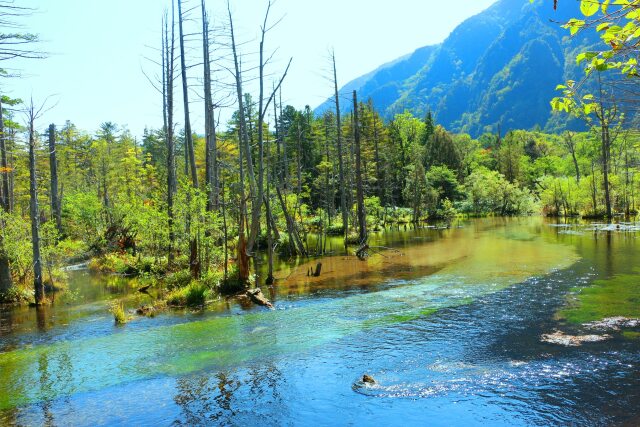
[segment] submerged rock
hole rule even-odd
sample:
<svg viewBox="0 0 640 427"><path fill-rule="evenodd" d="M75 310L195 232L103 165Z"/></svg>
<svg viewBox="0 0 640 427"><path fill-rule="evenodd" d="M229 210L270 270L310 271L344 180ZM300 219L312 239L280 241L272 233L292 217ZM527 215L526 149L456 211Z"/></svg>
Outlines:
<svg viewBox="0 0 640 427"><path fill-rule="evenodd" d="M628 318L621 316L617 316L603 319L599 321L596 321L583 324L586 328L597 330L609 330L618 331L622 328L633 328L640 327L640 319L636 319Z"/></svg>
<svg viewBox="0 0 640 427"><path fill-rule="evenodd" d="M589 342L600 342L612 338L611 336L606 334L602 335L568 335L561 331L557 331L550 334L543 334L541 337L541 341L543 342L571 347L575 347L580 346L584 343Z"/></svg>

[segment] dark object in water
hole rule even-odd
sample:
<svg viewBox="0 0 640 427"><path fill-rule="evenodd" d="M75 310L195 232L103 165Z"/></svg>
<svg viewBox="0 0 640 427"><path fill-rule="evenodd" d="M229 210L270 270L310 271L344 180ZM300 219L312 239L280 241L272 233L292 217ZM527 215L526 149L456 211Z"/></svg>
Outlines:
<svg viewBox="0 0 640 427"><path fill-rule="evenodd" d="M362 382L366 384L374 384L376 383L375 379L371 376L367 374L364 374L362 378Z"/></svg>
<svg viewBox="0 0 640 427"><path fill-rule="evenodd" d="M137 289L138 292L144 293L148 293L148 289L152 286L151 285L150 283L149 285L143 286Z"/></svg>
<svg viewBox="0 0 640 427"><path fill-rule="evenodd" d="M156 308L150 305L143 305L136 309L137 314L142 316L151 317L155 316Z"/></svg>
<svg viewBox="0 0 640 427"><path fill-rule="evenodd" d="M360 260L364 260L366 259L368 255L369 245L365 243L356 251L356 255Z"/></svg>
<svg viewBox="0 0 640 427"><path fill-rule="evenodd" d="M268 300L264 296L260 288L257 288L253 290L247 290L245 294L246 294L246 296L250 298L255 304L267 307L271 309L273 309L274 308L272 303Z"/></svg>
<svg viewBox="0 0 640 427"><path fill-rule="evenodd" d="M317 263L315 271L311 267L311 273L310 275L314 277L320 277L322 265L322 263Z"/></svg>

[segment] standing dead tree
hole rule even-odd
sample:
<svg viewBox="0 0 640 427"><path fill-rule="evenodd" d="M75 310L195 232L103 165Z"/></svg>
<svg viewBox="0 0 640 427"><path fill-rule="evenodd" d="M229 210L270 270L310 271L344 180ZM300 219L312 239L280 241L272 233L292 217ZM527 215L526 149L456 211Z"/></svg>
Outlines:
<svg viewBox="0 0 640 427"><path fill-rule="evenodd" d="M348 228L348 216L346 192L344 167L343 162L343 155L341 123L341 119L338 84L336 65L335 52L331 51L331 57L333 69L333 76L335 103L336 115L336 131L337 151L339 170L340 201L343 230L344 244L346 249L347 244Z"/></svg>
<svg viewBox="0 0 640 427"><path fill-rule="evenodd" d="M261 36L259 54L259 66L258 135L258 177L256 178L249 134L247 128L247 119L245 115L244 95L242 85L242 79L231 11L229 2L227 2L231 40L231 46L234 64L234 73L238 104L239 132L241 151L243 151L248 175L251 204L251 218L249 234L245 247L244 237L241 232L238 246L241 253L237 254L239 258L240 281L248 281L248 257L253 251L259 232L262 205L265 197L264 192L264 121L269 104L273 101L284 80L291 65L292 59L290 59L284 72L271 94L265 101L264 90L264 70L269 60L264 58L264 46L266 33L278 23L268 26L269 13L272 5L272 1L269 1L261 30ZM241 208L241 225L244 220ZM267 212L268 218L271 213Z"/></svg>
<svg viewBox="0 0 640 427"><path fill-rule="evenodd" d="M35 299L35 305L42 305L45 301L44 284L42 274L42 260L40 246L41 245L40 236L39 211L37 189L36 150L36 139L35 122L43 114L45 103L37 108L32 99L26 110L28 132L29 152L29 161L30 183L29 189L30 199L30 211L32 242L33 268Z"/></svg>
<svg viewBox="0 0 640 427"><path fill-rule="evenodd" d="M51 214L55 221L57 230L60 235L62 235L61 204L61 199L59 198L58 187L58 173L57 169L58 165L57 161L56 144L56 129L54 124L49 125L49 133L48 137L49 147L50 169L50 204Z"/></svg>

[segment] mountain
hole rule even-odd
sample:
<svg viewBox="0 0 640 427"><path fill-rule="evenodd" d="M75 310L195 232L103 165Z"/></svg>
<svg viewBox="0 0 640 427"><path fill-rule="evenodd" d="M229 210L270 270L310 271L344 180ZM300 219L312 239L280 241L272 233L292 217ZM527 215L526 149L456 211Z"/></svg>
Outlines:
<svg viewBox="0 0 640 427"><path fill-rule="evenodd" d="M433 111L437 122L452 131L469 133L474 136L495 130L528 129L538 126L551 131L567 124L550 110L549 102L557 93L554 88L568 79L578 79L582 74L575 62L576 53L600 42L593 31L585 31L572 38L559 24L579 15L578 1L559 2L556 12L547 1L538 0L532 4L525 0L499 0L486 10L464 21L441 44L419 48L414 52L389 63L347 84L340 90L341 98L348 98L351 91L358 90L360 99L372 99L376 108L387 119L407 110L422 118L429 110ZM315 109L317 115L333 107L333 97Z"/></svg>

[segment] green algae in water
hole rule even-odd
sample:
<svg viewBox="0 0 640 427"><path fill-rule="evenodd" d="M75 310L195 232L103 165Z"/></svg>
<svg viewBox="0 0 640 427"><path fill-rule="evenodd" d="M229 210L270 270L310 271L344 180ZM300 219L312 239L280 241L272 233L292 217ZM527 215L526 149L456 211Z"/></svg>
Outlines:
<svg viewBox="0 0 640 427"><path fill-rule="evenodd" d="M623 331L622 336L627 339L632 340L636 340L640 339L640 332L632 331Z"/></svg>
<svg viewBox="0 0 640 427"><path fill-rule="evenodd" d="M571 289L575 294L571 296L568 307L558 312L558 317L566 320L571 323L578 324L601 320L606 318L620 316L631 318L640 318L640 274L630 274L626 275L619 275L607 280L596 280L591 287Z"/></svg>

